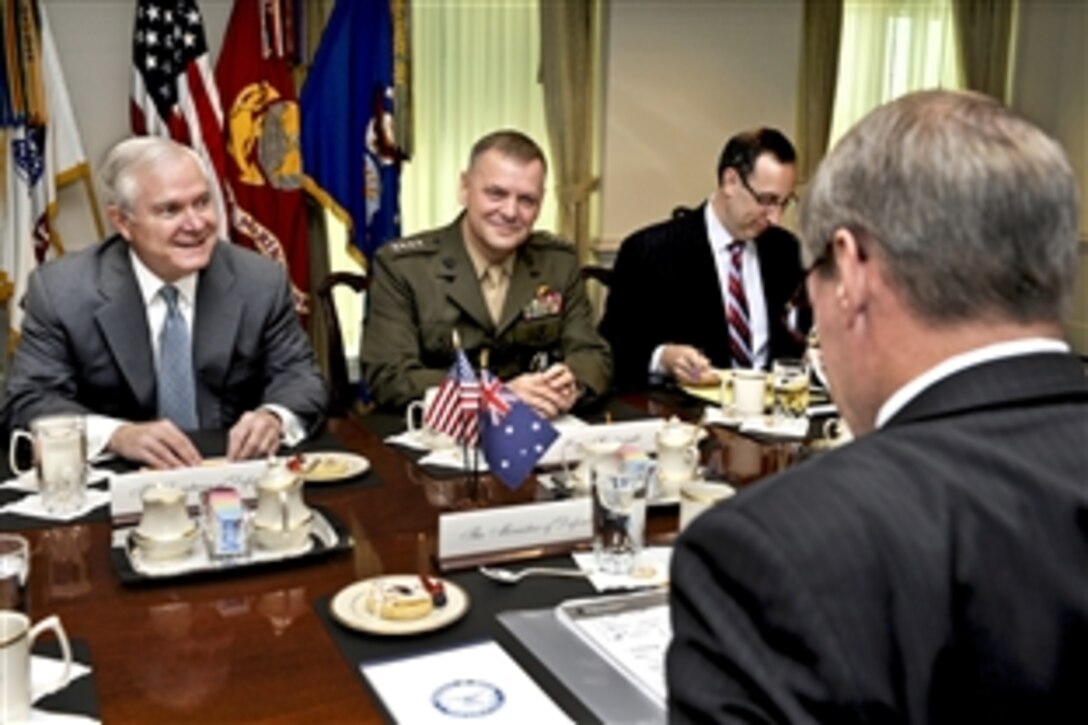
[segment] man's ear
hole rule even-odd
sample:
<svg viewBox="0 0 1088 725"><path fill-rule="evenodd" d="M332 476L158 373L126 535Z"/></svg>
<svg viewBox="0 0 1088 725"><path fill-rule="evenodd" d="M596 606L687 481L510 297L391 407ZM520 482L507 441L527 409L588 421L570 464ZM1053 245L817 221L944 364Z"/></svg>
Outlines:
<svg viewBox="0 0 1088 725"><path fill-rule="evenodd" d="M467 206L468 192L469 181L468 172L465 171L460 174L460 183L458 191L458 199L461 206L463 207Z"/></svg>
<svg viewBox="0 0 1088 725"><path fill-rule="evenodd" d="M849 320L864 312L870 301L872 278L872 259L860 242L858 237L849 229L841 228L835 231L831 243L831 251L834 257L835 267L838 272L838 283L835 290L836 303Z"/></svg>
<svg viewBox="0 0 1088 725"><path fill-rule="evenodd" d="M131 236L130 221L122 209L116 205L112 204L107 206L106 211L107 217L118 233L128 241L131 241Z"/></svg>

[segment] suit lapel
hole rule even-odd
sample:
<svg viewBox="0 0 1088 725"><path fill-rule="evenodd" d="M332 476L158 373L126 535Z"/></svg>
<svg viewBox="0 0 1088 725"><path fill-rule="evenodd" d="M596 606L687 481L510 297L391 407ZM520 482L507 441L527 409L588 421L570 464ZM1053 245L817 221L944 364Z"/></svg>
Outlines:
<svg viewBox="0 0 1088 725"><path fill-rule="evenodd" d="M209 407L217 405L217 396L208 393L208 388L215 389L220 387L226 379L238 330L244 311L244 303L241 296L232 294L231 290L236 282L234 273L227 253L221 246L227 242L218 242L212 258L200 277L197 290L193 328L194 376L197 388L198 411L202 426L213 425L218 416L209 416Z"/></svg>
<svg viewBox="0 0 1088 725"><path fill-rule="evenodd" d="M506 329L514 324L520 316L522 311L534 298L537 292L538 281L541 275L541 270L537 267L535 258L532 252L525 250L524 244L518 251L497 331L501 335Z"/></svg>
<svg viewBox="0 0 1088 725"><path fill-rule="evenodd" d="M145 306L128 255L128 244L119 237L114 237L103 245L100 261L98 287L103 300L95 315L98 326L119 368L140 406L155 409L155 375Z"/></svg>
<svg viewBox="0 0 1088 725"><path fill-rule="evenodd" d="M482 329L489 329L493 324L481 291L479 281L464 246L460 231L460 216L442 238L439 252L435 258L437 278L444 281L447 297L451 303L458 307Z"/></svg>

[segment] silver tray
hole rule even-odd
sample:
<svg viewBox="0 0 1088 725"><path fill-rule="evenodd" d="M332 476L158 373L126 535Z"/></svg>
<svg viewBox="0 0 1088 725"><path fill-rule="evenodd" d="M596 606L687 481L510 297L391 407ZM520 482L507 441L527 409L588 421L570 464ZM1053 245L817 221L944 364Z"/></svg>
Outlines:
<svg viewBox="0 0 1088 725"><path fill-rule="evenodd" d="M320 557L335 551L350 549L354 542L341 523L330 514L316 507L311 507L314 517L309 538L303 546L292 550L272 551L263 549L252 542L246 555L222 559L214 559L209 555L202 529L198 532L192 550L184 557L159 561L146 559L134 542L131 534L136 528L135 524L114 528L111 537L111 559L122 581L133 582L170 579L211 574L227 571L261 568L287 562Z"/></svg>

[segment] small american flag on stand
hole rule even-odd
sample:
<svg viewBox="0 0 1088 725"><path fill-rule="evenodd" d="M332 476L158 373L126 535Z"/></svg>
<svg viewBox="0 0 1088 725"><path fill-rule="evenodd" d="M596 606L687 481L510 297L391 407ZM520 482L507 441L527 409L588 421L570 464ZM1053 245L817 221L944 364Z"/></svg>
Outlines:
<svg viewBox="0 0 1088 725"><path fill-rule="evenodd" d="M471 446L476 446L479 436L478 422L481 392L479 383L467 358L461 349L457 348L456 357L431 406L427 408L424 418L425 424L437 432L447 434L460 443Z"/></svg>
<svg viewBox="0 0 1088 725"><path fill-rule="evenodd" d="M516 489L528 478L536 464L559 435L554 426L511 392L485 369L481 374L482 408L480 412L480 445L491 472L509 488Z"/></svg>

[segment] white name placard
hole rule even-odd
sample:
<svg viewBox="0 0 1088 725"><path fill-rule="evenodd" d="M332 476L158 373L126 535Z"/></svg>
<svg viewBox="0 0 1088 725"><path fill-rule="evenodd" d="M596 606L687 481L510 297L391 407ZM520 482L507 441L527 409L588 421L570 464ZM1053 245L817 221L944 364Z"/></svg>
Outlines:
<svg viewBox="0 0 1088 725"><path fill-rule="evenodd" d="M244 498L255 498L255 486L268 468L265 460L255 460L196 467L157 471L144 471L114 475L110 483L111 505L111 516L114 521L134 520L142 513L142 493L145 488L156 483L175 486L187 492L187 505L191 508L199 507L199 493L209 488L227 485L237 488Z"/></svg>
<svg viewBox="0 0 1088 725"><path fill-rule="evenodd" d="M641 420L560 428L560 436L544 454L537 465L543 467L562 465L565 453L567 463L577 462L581 456L581 447L573 443L601 441L602 440L617 441L647 452L653 451L656 445L655 438L666 422L659 418Z"/></svg>
<svg viewBox="0 0 1088 725"><path fill-rule="evenodd" d="M591 501L587 496L568 500L492 508L473 511L444 513L439 516L438 556L440 561L484 554L590 540L592 536Z"/></svg>

